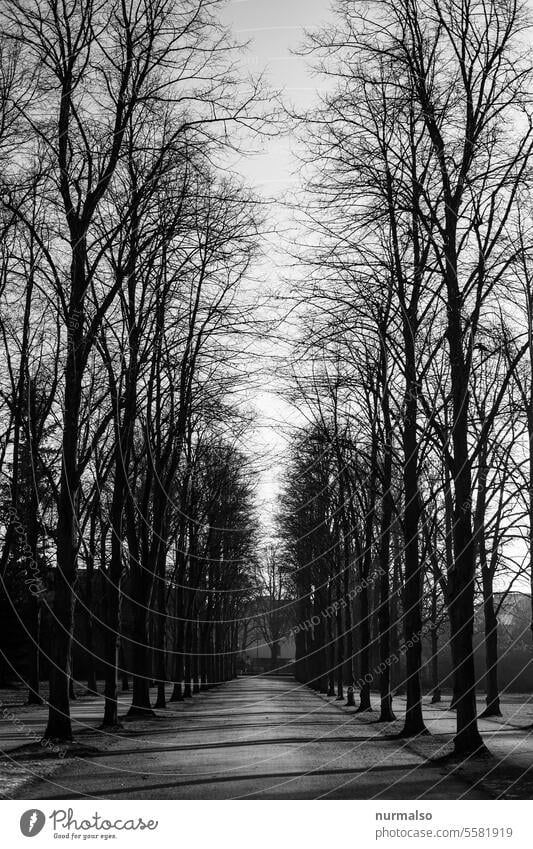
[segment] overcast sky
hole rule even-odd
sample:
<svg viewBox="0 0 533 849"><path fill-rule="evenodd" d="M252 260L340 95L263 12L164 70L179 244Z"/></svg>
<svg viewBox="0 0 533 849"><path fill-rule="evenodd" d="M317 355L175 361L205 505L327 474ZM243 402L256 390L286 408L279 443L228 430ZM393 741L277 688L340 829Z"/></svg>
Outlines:
<svg viewBox="0 0 533 849"><path fill-rule="evenodd" d="M285 101L300 110L308 107L315 101L321 80L313 75L305 59L292 53L303 43L305 29L312 30L330 17L330 0L232 0L224 9L222 19L230 27L238 41L250 43L241 60L244 74L265 71L267 82L272 90L281 91ZM257 427L248 450L257 457L262 473L258 495L260 500L259 512L268 530L279 487L282 465L278 461L283 454L286 444L285 437L301 418L277 393L276 381L266 367L256 380L253 404L258 413ZM291 137L287 134L266 141L261 154L243 157L233 165L243 174L247 182L269 201L268 207L272 223L286 230L287 212L282 205L285 191L296 188L296 161L291 154ZM282 239L274 237L271 251L267 245L267 260L259 270L266 283L276 285L287 271L283 266ZM286 357L287 351L278 339L271 339L271 363Z"/></svg>
<svg viewBox="0 0 533 849"><path fill-rule="evenodd" d="M283 91L286 100L300 109L308 106L314 101L320 80L312 75L305 59L290 52L302 45L305 29L312 29L330 17L329 0L232 0L224 10L223 18L230 26L238 41L250 41L249 48L242 57L243 69L255 74L264 69L272 89ZM249 158L241 164L241 169L253 184L270 193L275 192L277 187L281 190L290 181L294 165L290 159L289 140L285 137L267 143L263 156Z"/></svg>

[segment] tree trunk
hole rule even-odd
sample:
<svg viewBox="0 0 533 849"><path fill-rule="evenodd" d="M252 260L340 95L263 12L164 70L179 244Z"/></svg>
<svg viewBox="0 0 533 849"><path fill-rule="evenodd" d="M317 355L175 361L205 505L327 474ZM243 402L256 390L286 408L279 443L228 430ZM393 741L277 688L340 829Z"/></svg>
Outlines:
<svg viewBox="0 0 533 849"><path fill-rule="evenodd" d="M529 537L528 541L529 545L529 580L531 612L531 635L533 639L533 396L527 408L527 424L528 440L529 462L529 486L528 499L529 527L528 531ZM533 306L532 295L529 301L529 328L530 350L530 361L532 378L533 380L533 347L532 343L533 339L533 313L532 315Z"/></svg>
<svg viewBox="0 0 533 849"><path fill-rule="evenodd" d="M74 625L74 592L77 573L78 538L77 534L79 479L78 457L79 423L82 381L85 363L84 338L84 316L85 272L87 260L85 233L82 228L75 232L71 226L72 253L71 274L71 294L69 303L67 355L64 374L63 419L60 484L59 489L57 533L57 565L55 571L53 610L53 627L50 644L50 680L48 721L44 737L48 739L68 741L72 739L69 698L69 679L71 667L71 654Z"/></svg>
<svg viewBox="0 0 533 849"><path fill-rule="evenodd" d="M95 667L93 618L94 602L93 598L94 584L94 571L96 540L96 524L97 518L93 503L90 527L88 553L86 564L86 630L85 657L87 665L87 694L93 694L97 693L97 685Z"/></svg>
<svg viewBox="0 0 533 849"><path fill-rule="evenodd" d="M36 493L33 484L30 488L27 522L27 541L31 554L31 568L36 580L36 585L30 584L28 588L30 593L28 604L28 623L27 627L28 643L28 704L40 705L44 702L40 695L40 662L41 658L40 635L41 606L44 596L44 584L42 571L39 567L38 545L39 537L38 508ZM34 453L32 448L31 453L32 458Z"/></svg>
<svg viewBox="0 0 533 849"><path fill-rule="evenodd" d="M115 468L116 474L113 498L110 514L111 524L111 559L107 575L105 601L106 615L106 622L103 631L104 687L104 708L103 727L114 727L119 725L118 712L118 657L121 626L120 617L120 602L122 566L122 549L123 541L122 530L123 498L122 475L117 473L119 463L122 467L123 461L121 457L115 461ZM106 556L105 545L106 534L102 530L102 568L105 569L105 560Z"/></svg>
<svg viewBox="0 0 533 849"><path fill-rule="evenodd" d="M208 662L209 634L209 625L203 623L199 625L200 644L199 649L200 653L199 658L200 684L201 691L205 691L209 689L210 677L209 679Z"/></svg>
<svg viewBox="0 0 533 849"><path fill-rule="evenodd" d="M453 539L453 505L451 475L449 468L445 465L444 472L445 479L444 482L445 524L445 530L446 534L445 539L446 569L448 576L454 568ZM455 668L452 668L452 698L449 706L449 710L455 710L457 698L457 692Z"/></svg>
<svg viewBox="0 0 533 849"><path fill-rule="evenodd" d="M333 623L331 615L332 595L332 580L329 578L327 592L327 606L328 614L326 620L326 637L327 677L327 693L328 697L335 697L335 644Z"/></svg>
<svg viewBox="0 0 533 849"><path fill-rule="evenodd" d="M404 537L404 588L403 592L404 632L406 648L406 695L407 699L405 719L402 735L406 737L427 733L423 717L420 675L422 660L422 616L423 574L420 560L418 539L421 511L418 477L419 456L417 427L418 397L418 385L416 375L416 356L414 342L415 317L408 314L404 329L405 381L405 393L404 397L405 415L403 434L403 473L404 495L403 521Z"/></svg>
<svg viewBox="0 0 533 849"><path fill-rule="evenodd" d="M90 612L87 617L86 650L87 674L87 694L98 694L95 666L94 639L93 617Z"/></svg>
<svg viewBox="0 0 533 849"><path fill-rule="evenodd" d="M336 699L340 701L344 699L343 677L344 669L344 644L342 603L344 599L343 598L342 578L340 568L336 577L336 596L337 608L335 621L336 637L336 661L337 683L337 694Z"/></svg>
<svg viewBox="0 0 533 849"><path fill-rule="evenodd" d="M201 692L200 683L199 643L199 626L197 620L192 623L193 631L193 655L192 659L193 663L193 694L197 694Z"/></svg>
<svg viewBox="0 0 533 849"><path fill-rule="evenodd" d="M433 704L441 702L441 693L439 683L439 647L438 643L437 608L437 576L433 572L433 582L431 594L431 623L430 627L431 645L431 664L432 686L432 696L431 703Z"/></svg>
<svg viewBox="0 0 533 849"><path fill-rule="evenodd" d="M391 661L390 640L391 623L390 608L390 583L389 579L390 563L390 549L391 527L393 515L392 484L392 427L390 417L386 355L382 354L383 373L382 378L382 408L384 423L385 438L382 483L380 544L379 549L379 563L380 569L378 618L379 632L380 674L380 711L379 722L390 722L396 719L392 706L392 698L390 682L390 665Z"/></svg>
<svg viewBox="0 0 533 849"><path fill-rule="evenodd" d="M40 694L40 604L38 599L33 593L28 604L29 610L27 630L28 629L28 692L27 705L39 705L43 704L43 700Z"/></svg>
<svg viewBox="0 0 533 849"><path fill-rule="evenodd" d="M344 573L343 577L345 606L344 611L345 635L345 676L347 684L347 706L355 706L354 689L355 680L354 669L354 649L353 630L352 601L350 591L350 561L349 544L345 534L344 536L343 547L346 551L344 558Z"/></svg>
<svg viewBox="0 0 533 849"><path fill-rule="evenodd" d="M401 559L403 547L400 533L395 523L392 538L392 591L390 603L391 629L391 639L390 643L391 655L394 662L391 666L391 689L397 694L403 690L403 682L402 659L400 649L399 621L400 617L399 611L402 581L402 568Z"/></svg>
<svg viewBox="0 0 533 849"><path fill-rule="evenodd" d="M147 612L146 604L150 594L148 580L144 577L147 567L141 571L138 566L132 576L131 586L131 593L133 609L133 617L131 639L131 650L133 657L133 676L132 703L128 712L128 716L154 716L150 699L150 682L151 676Z"/></svg>
<svg viewBox="0 0 533 849"><path fill-rule="evenodd" d="M166 682L167 678L166 659L166 624L167 618L166 603L167 599L166 572L166 547L160 543L159 550L159 561L157 571L157 600L156 621L156 632L157 638L156 649L155 672L157 684L157 697L155 707L161 709L166 708Z"/></svg>
<svg viewBox="0 0 533 849"><path fill-rule="evenodd" d="M457 236L457 213L451 201L446 207L445 281L447 292L447 336L449 352L453 419L452 424L453 458L452 472L454 488L453 541L454 562L448 581L452 655L455 672L457 731L454 741L455 755L468 756L486 751L477 724L475 687L476 683L473 648L475 559L472 526L472 482L468 440L469 434L469 376L464 355L462 300L458 285Z"/></svg>
<svg viewBox="0 0 533 849"><path fill-rule="evenodd" d="M376 438L374 434L373 441L371 462L370 499L365 525L365 534L364 549L359 558L359 576L360 580L359 605L360 610L359 625L359 647L360 703L356 712L371 711L370 685L373 677L370 672L371 658L371 643L369 589L370 571L372 556L372 541L375 517L375 486L377 455Z"/></svg>
<svg viewBox="0 0 533 849"><path fill-rule="evenodd" d="M121 686L122 692L129 692L129 686L128 671L126 665L126 659L124 650L123 645L123 638L122 635L119 644L119 672L121 680Z"/></svg>
<svg viewBox="0 0 533 849"><path fill-rule="evenodd" d="M184 698L192 698L193 694L191 684L191 658L192 646L191 623L188 619L184 624L184 689L183 694ZM223 668L221 671L221 677L223 680L224 673Z"/></svg>
<svg viewBox="0 0 533 849"><path fill-rule="evenodd" d="M498 677L498 620L495 612L493 590L491 577L486 567L482 574L485 646L486 673L485 677L486 691L486 707L480 717L501 716Z"/></svg>
<svg viewBox="0 0 533 849"><path fill-rule="evenodd" d="M486 707L481 716L501 716L499 695L498 676L498 624L494 605L493 586L494 574L497 560L495 559L494 570L488 562L485 532L487 493L488 461L488 439L486 438L481 442L479 456L478 493L474 521L474 530L475 546L478 556L482 579L485 643L485 650L486 672L485 676L486 696ZM485 421L485 410L483 400L480 405L479 418L479 423L482 428ZM497 542L499 523L499 519L495 523L494 538L494 551L497 552Z"/></svg>

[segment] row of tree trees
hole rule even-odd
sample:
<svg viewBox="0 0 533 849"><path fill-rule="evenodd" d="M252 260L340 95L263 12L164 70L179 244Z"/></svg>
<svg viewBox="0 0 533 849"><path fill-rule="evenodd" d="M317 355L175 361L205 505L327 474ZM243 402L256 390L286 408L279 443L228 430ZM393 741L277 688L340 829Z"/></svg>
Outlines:
<svg viewBox="0 0 533 849"><path fill-rule="evenodd" d="M0 467L2 475L4 532L0 557L4 602L23 614L30 650L30 699L39 700L39 621L42 615L51 631L47 661L50 672L48 738L71 739L69 687L76 608L85 610L97 625L104 644L105 726L116 725L119 645L122 672L134 671L131 714L150 713L150 680L158 681L158 706L165 704L165 681L176 681L175 699L235 673L237 607L248 584L254 536L251 466L237 447L249 423L234 394L240 389L244 331L250 332L256 309L245 276L257 246L261 218L256 201L224 168L229 152L237 151L241 132L262 132L268 116L259 81L239 79L234 66L236 46L218 21L219 0L30 0L7 0L0 14L0 251L0 324L2 369Z"/></svg>
<svg viewBox="0 0 533 849"><path fill-rule="evenodd" d="M531 215L532 143L530 25L525 6L512 0L386 0L366 5L338 0L334 25L309 37L307 48L327 80L321 108L301 118L307 202L303 245L297 256L307 272L300 288L307 331L291 374L292 397L308 414L309 425L294 439L280 522L299 597L299 622L313 624L296 630L299 676L334 691L334 669L339 693L358 679L361 689L361 711L370 707L371 647L378 641L382 721L392 720L391 674L398 651L398 622L402 622L407 704L404 735L424 733L420 678L422 630L429 625L437 663L437 625L443 611L448 621L454 672L454 706L457 712L456 754L467 755L484 751L476 716L473 632L476 592L481 593L485 622L487 669L487 714L499 713L496 585L506 591L522 576L532 579L532 362ZM370 634L371 600L376 606L380 633Z"/></svg>

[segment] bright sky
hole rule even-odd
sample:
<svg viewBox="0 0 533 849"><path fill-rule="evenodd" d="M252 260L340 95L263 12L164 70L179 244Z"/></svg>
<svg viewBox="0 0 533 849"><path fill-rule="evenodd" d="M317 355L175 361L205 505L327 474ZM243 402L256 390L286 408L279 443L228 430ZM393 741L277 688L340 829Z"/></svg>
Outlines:
<svg viewBox="0 0 533 849"><path fill-rule="evenodd" d="M330 0L231 0L225 9L223 19L231 28L238 41L251 41L248 51L242 61L245 68L254 74L265 69L269 83L274 90L282 90L287 101L301 109L311 104L316 96L316 90L321 81L312 75L306 60L290 52L302 45L305 29L312 30L326 20L330 14ZM242 170L254 185L259 186L269 193L282 189L293 179L294 164L290 155L290 140L286 137L268 143L263 156L250 158L242 163Z"/></svg>
<svg viewBox="0 0 533 849"><path fill-rule="evenodd" d="M251 43L242 57L243 73L257 74L265 70L267 83L273 91L281 91L284 101L299 110L305 109L315 101L320 79L313 75L306 59L291 53L303 43L305 29L312 30L326 20L330 13L330 0L234 0L227 4L221 19L230 27L238 41ZM286 437L299 416L276 392L276 378L265 370L257 381L253 403L258 413L258 422L250 448L259 459L262 475L259 490L259 511L264 527L268 531L282 472L279 458L286 445ZM298 164L291 151L293 139L289 133L266 141L260 154L241 158L234 166L244 175L247 182L267 200L272 223L284 228L288 213L283 208L284 193L297 185L296 169ZM267 258L259 272L266 286L278 286L287 269L283 267L284 257L274 246L270 251L267 245ZM287 357L288 350L278 338L270 340L271 366Z"/></svg>

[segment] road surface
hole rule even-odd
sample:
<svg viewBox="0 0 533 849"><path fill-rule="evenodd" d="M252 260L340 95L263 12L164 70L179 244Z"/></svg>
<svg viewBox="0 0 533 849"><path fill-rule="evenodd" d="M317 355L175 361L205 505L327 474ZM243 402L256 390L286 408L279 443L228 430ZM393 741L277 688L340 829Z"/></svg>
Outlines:
<svg viewBox="0 0 533 849"><path fill-rule="evenodd" d="M132 799L429 799L488 798L481 786L473 787L446 767L430 763L402 742L385 738L382 726L358 719L337 704L296 683L292 678L245 677L217 687L183 704L172 705L157 719L125 726L124 733L105 743L101 736L93 753L65 759L46 780L35 780L20 793L23 798L75 799L79 798Z"/></svg>

